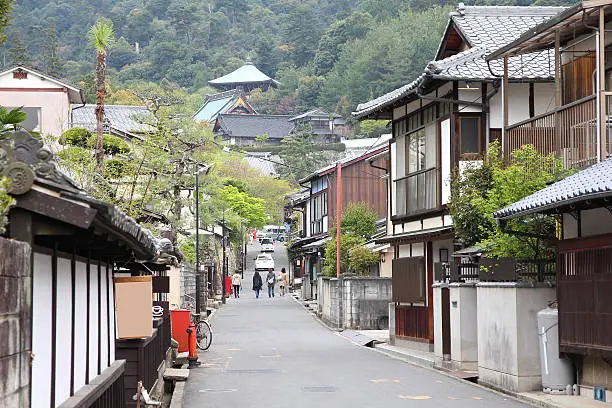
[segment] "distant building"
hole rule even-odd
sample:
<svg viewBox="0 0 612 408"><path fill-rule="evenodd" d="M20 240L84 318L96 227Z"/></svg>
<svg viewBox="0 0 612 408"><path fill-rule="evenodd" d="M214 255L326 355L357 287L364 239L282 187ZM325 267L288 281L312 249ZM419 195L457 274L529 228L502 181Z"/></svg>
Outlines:
<svg viewBox="0 0 612 408"><path fill-rule="evenodd" d="M117 105L105 105L104 120L103 124L105 133L114 135L128 139L131 139L147 132L155 131L153 116L145 106ZM83 106L73 106L70 127L82 127L87 129L92 132L96 132L97 128L97 121L95 113L96 104L88 104Z"/></svg>
<svg viewBox="0 0 612 408"><path fill-rule="evenodd" d="M216 88L224 90L231 90L240 88L247 92L260 87L262 90L266 90L270 87L276 87L279 83L262 72L252 63L248 58L244 65L232 72L221 77L208 81L210 85Z"/></svg>
<svg viewBox="0 0 612 408"><path fill-rule="evenodd" d="M217 118L214 129L215 135L222 137L224 141L230 144L242 146L255 145L257 136L263 136L267 134L268 138L265 142L265 145L280 145L282 140L292 132L293 128L293 123L289 121L290 116L278 115L256 115L234 114L220 114Z"/></svg>
<svg viewBox="0 0 612 408"><path fill-rule="evenodd" d="M219 114L257 114L254 108L249 104L246 96L241 89L234 89L232 90L206 96L204 103L194 115L194 120L201 123L204 122L209 123L214 125L214 124Z"/></svg>
<svg viewBox="0 0 612 408"><path fill-rule="evenodd" d="M310 125L313 134L318 138L320 142L326 143L335 142L339 142L343 136L347 136L349 132L346 122L340 115L327 112L319 108L297 115L289 119L296 127L300 125Z"/></svg>
<svg viewBox="0 0 612 408"><path fill-rule="evenodd" d="M29 68L17 66L0 73L0 105L9 108L22 107L28 116L22 127L43 134L50 134L58 136L69 127L71 104L77 104L81 105L85 103L85 97L82 90L65 82Z"/></svg>

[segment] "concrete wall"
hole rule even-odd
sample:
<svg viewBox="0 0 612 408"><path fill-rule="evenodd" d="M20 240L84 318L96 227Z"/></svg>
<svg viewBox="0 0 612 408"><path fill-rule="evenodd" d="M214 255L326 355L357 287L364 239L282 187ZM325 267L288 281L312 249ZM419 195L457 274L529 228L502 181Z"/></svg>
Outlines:
<svg viewBox="0 0 612 408"><path fill-rule="evenodd" d="M515 392L541 389L541 377L537 327L537 312L546 307L548 303L556 299L555 288L543 285L512 283L477 283L478 349L478 366L479 382L495 387Z"/></svg>
<svg viewBox="0 0 612 408"><path fill-rule="evenodd" d="M450 295L450 315L451 337L451 360L461 368L466 369L476 369L478 360L478 335L477 312L477 294L476 285L472 283L452 283L449 285Z"/></svg>
<svg viewBox="0 0 612 408"><path fill-rule="evenodd" d="M318 284L319 313L322 319L332 325L336 326L340 325L349 329L373 329L386 328L389 320L389 303L392 298L392 287L390 278L370 277L352 277L335 278L319 277ZM340 295L343 299L340 305Z"/></svg>
<svg viewBox="0 0 612 408"><path fill-rule="evenodd" d="M31 254L29 245L23 243L0 238L0 284L0 406L5 407L23 408L30 407L29 397L30 377L31 321Z"/></svg>
<svg viewBox="0 0 612 408"><path fill-rule="evenodd" d="M434 317L434 351L435 355L441 359L444 357L443 354L442 335L443 337L442 324L442 289L448 287L448 284L444 283L435 283L433 286Z"/></svg>
<svg viewBox="0 0 612 408"><path fill-rule="evenodd" d="M52 92L23 89L18 91L0 88L0 104L4 106L15 107L23 106L26 107L40 108L40 126L37 130L42 134L51 134L55 136L60 136L64 131L68 129L70 114L70 106L68 96L65 89L57 87L56 91ZM54 85L50 88L56 88Z"/></svg>

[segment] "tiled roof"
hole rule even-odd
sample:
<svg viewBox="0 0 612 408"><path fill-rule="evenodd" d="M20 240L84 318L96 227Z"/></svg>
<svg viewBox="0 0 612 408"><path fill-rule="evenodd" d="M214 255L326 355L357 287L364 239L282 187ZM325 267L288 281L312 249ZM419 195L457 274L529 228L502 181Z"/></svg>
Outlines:
<svg viewBox="0 0 612 408"><path fill-rule="evenodd" d="M429 78L452 80L492 80L503 74L503 61L494 61L487 65L486 55L519 37L521 33L552 17L565 8L559 7L508 7L464 6L460 5L456 11L450 14L449 26L453 24L472 48L441 60L431 61L427 66L423 74L410 83L368 102L359 104L353 116L362 117L381 109L395 101L403 98L412 93ZM509 74L512 79L552 79L554 75L554 64L551 55L546 51L540 53L511 58L509 62Z"/></svg>
<svg viewBox="0 0 612 408"><path fill-rule="evenodd" d="M258 115L236 114L220 114L218 117L218 124L220 128L220 133L234 137L243 137L254 138L258 136L267 134L272 139L282 139L290 134L293 129L294 125L288 121L289 116L281 115Z"/></svg>
<svg viewBox="0 0 612 408"><path fill-rule="evenodd" d="M147 123L152 121L153 117L145 106L115 105L105 105L105 124L106 124L122 132L132 134L154 131L156 129ZM95 104L89 104L84 106L73 105L72 110L72 118L73 126L83 127L95 132L97 123L95 113Z"/></svg>
<svg viewBox="0 0 612 408"><path fill-rule="evenodd" d="M259 153L253 152L245 154L244 160L250 167L258 170L265 176L275 177L279 175L278 174L274 165L273 161L280 162L280 158L269 153Z"/></svg>
<svg viewBox="0 0 612 408"><path fill-rule="evenodd" d="M544 212L578 202L592 199L612 196L612 157L555 183L531 195L526 197L495 213L494 217L500 219L506 219L533 213Z"/></svg>
<svg viewBox="0 0 612 408"><path fill-rule="evenodd" d="M201 122L211 122L216 119L219 113L225 113L236 101L240 97L240 92L237 90L233 90L212 95L208 95L205 100L204 103L194 115L194 120Z"/></svg>
<svg viewBox="0 0 612 408"><path fill-rule="evenodd" d="M247 61L243 66L228 74L218 78L208 81L212 85L244 84L263 83L279 83L262 72L249 61Z"/></svg>
<svg viewBox="0 0 612 408"><path fill-rule="evenodd" d="M67 89L70 99L70 103L76 103L81 104L85 103L85 98L84 91L80 88L70 83L65 80L55 77L32 68L17 65L9 68L4 69L0 74L0 77L12 72L17 71L26 71L40 77L50 81L58 85Z"/></svg>
<svg viewBox="0 0 612 408"><path fill-rule="evenodd" d="M330 114L331 113L327 112L320 108L316 108L316 109L311 110L302 114L293 117L288 120L292 121L296 121L296 120L315 116L318 117L322 117L329 118ZM334 112L333 117L336 118L341 118L341 115L335 114Z"/></svg>

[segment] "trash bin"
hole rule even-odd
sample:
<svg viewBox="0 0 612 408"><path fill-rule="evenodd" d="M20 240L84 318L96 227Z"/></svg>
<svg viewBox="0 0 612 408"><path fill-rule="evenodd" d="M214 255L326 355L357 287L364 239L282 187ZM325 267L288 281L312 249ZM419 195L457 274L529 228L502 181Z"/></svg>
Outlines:
<svg viewBox="0 0 612 408"><path fill-rule="evenodd" d="M187 352L189 349L189 342L187 330L189 326L190 322L190 310L174 309L176 310L171 310L171 325L172 338L178 342L178 352Z"/></svg>
<svg viewBox="0 0 612 408"><path fill-rule="evenodd" d="M571 395L574 382L574 370L573 363L567 358L559 357L558 327L558 310L549 307L538 312L537 318L541 368L543 392L559 394L564 393Z"/></svg>

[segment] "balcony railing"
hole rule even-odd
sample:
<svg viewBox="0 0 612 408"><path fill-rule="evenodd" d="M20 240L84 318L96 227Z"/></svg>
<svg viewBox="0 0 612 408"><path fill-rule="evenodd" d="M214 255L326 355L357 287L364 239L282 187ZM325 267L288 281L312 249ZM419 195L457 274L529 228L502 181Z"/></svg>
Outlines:
<svg viewBox="0 0 612 408"><path fill-rule="evenodd" d="M423 170L395 180L396 192L395 215L407 215L437 208L438 204L437 196L438 190L438 175L436 167L428 170Z"/></svg>
<svg viewBox="0 0 612 408"><path fill-rule="evenodd" d="M507 154L527 144L533 145L540 154L547 154L554 153L563 158L564 166L568 168L582 168L594 164L597 160L597 137L598 133L596 115L597 110L596 97L592 95L556 109L552 111L518 123L508 127L506 133L504 150Z"/></svg>

